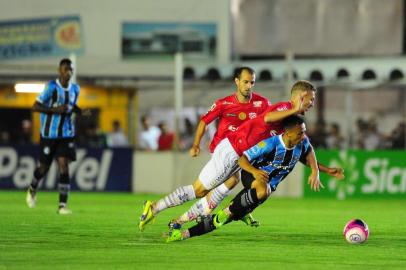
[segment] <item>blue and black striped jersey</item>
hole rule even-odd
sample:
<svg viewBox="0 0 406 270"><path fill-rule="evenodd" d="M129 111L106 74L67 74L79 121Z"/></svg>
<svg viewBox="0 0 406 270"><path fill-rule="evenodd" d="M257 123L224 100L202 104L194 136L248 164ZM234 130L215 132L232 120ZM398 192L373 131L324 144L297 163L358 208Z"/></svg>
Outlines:
<svg viewBox="0 0 406 270"><path fill-rule="evenodd" d="M41 130L40 131L42 138L56 139L57 138L71 138L75 136L75 131L74 120L72 114L73 107L77 104L80 89L79 85L73 83L69 83L68 87L64 88L57 79L49 82L42 93L37 97L36 101L50 108L66 104L69 108L68 113L59 114L53 113L40 113Z"/></svg>
<svg viewBox="0 0 406 270"><path fill-rule="evenodd" d="M253 166L267 172L269 176L269 184L273 192L279 183L292 171L295 165L299 160L304 161L307 155L310 151L312 147L307 137L300 143L290 149L286 148L281 135L270 137L260 142L244 152L245 155Z"/></svg>

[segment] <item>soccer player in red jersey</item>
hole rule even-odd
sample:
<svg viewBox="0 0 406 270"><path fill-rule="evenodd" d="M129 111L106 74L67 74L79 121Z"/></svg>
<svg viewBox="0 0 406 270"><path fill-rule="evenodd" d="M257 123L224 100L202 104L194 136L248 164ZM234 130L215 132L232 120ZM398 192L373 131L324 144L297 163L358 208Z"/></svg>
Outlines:
<svg viewBox="0 0 406 270"><path fill-rule="evenodd" d="M254 70L248 67L239 67L234 74L234 79L236 86L236 92L229 96L219 99L214 103L206 114L202 116L197 128L193 144L188 153L193 157L196 157L200 152L200 143L206 129L206 126L217 119L218 123L217 130L210 144L210 152L212 153L219 142L230 134L236 131L241 124L262 114L271 104L269 100L251 91L255 83L255 74ZM230 176L228 184L234 186L239 180L235 175ZM224 183L219 189L224 193L228 194L229 190L227 186ZM189 192L193 192L193 186L188 186ZM209 208L207 202L204 207Z"/></svg>
<svg viewBox="0 0 406 270"><path fill-rule="evenodd" d="M181 187L177 189L166 197L155 202L147 201L144 205L143 213L140 219L139 228L142 231L147 223L154 219L157 214L164 209L182 204L187 201L205 196L209 191L220 185L232 175L238 171L238 164L237 162L243 151L254 145L260 141L276 133L284 131L281 127L281 120L291 115L303 113L312 107L314 102L316 89L310 82L304 81L298 81L293 86L291 92L291 98L289 102L282 102L274 105L256 118L242 124L239 129L220 142L216 147L211 158L202 170L199 176L192 185ZM310 186L317 191L321 185L318 172L311 174ZM254 138L246 138L251 135Z"/></svg>

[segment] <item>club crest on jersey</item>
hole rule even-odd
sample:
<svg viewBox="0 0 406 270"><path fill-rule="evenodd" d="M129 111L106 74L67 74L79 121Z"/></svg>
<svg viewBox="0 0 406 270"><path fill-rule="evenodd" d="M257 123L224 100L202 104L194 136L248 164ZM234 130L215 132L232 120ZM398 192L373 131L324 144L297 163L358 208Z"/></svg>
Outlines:
<svg viewBox="0 0 406 270"><path fill-rule="evenodd" d="M245 120L247 116L244 112L240 112L238 116L239 119L241 120Z"/></svg>
<svg viewBox="0 0 406 270"><path fill-rule="evenodd" d="M254 101L253 103L253 107L261 107L262 105L262 101Z"/></svg>
<svg viewBox="0 0 406 270"><path fill-rule="evenodd" d="M261 148L265 148L266 146L266 142L264 141L262 141L258 143L258 147Z"/></svg>
<svg viewBox="0 0 406 270"><path fill-rule="evenodd" d="M250 114L249 112L249 116L248 114L249 119L253 119L257 117L257 114L255 112L251 112Z"/></svg>

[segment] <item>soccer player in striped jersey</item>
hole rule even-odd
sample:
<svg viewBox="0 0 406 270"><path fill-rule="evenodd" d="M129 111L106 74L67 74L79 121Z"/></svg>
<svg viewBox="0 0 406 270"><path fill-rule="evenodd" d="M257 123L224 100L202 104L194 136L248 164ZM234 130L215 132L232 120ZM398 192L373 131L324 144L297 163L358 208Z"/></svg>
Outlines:
<svg viewBox="0 0 406 270"><path fill-rule="evenodd" d="M314 159L312 146L305 134L306 130L304 120L301 116L294 115L284 119L283 124L285 131L282 135L272 136L260 142L244 152L237 162L242 169L241 174L241 178L244 188L239 194L237 194L228 206L214 215L204 218L201 222L185 231L181 232L180 228L175 228L170 231L167 242L177 241L200 235L205 234L214 230L233 220L239 220L246 215L251 212L262 203L274 192L281 181L291 172L298 161L310 164L316 164L311 160ZM339 179L344 179L343 170L339 168L328 168L330 172L335 172L333 175ZM311 166L312 174L318 174L318 170L317 166ZM320 181L314 189L318 191L323 186Z"/></svg>
<svg viewBox="0 0 406 270"><path fill-rule="evenodd" d="M28 207L33 208L36 204L36 199L37 189L40 182L47 173L54 158L57 160L59 171L59 181L58 185L59 197L59 205L57 213L62 214L70 214L71 210L67 206L68 196L70 188L69 169L68 165L70 161L76 161L76 153L74 140L75 134L74 113L80 114L81 110L77 105L80 89L79 85L70 82L73 73L73 69L71 60L65 58L60 61L58 70L59 74L58 78L49 82L43 91L37 98L33 106L32 110L36 112L40 112L40 151L39 166L35 169L30 187L27 192L26 201ZM83 114L90 115L90 110L84 110Z"/></svg>

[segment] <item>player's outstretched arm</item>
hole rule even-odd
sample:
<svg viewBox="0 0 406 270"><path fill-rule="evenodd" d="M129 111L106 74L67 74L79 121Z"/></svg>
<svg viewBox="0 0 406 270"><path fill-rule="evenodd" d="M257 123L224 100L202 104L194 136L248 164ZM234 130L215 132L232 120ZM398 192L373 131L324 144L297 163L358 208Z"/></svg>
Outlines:
<svg viewBox="0 0 406 270"><path fill-rule="evenodd" d="M298 95L298 96L297 100L294 100L292 105L293 105L291 109L282 111L274 110L276 111L271 110L270 112L266 113L264 117L264 121L267 123L280 121L289 116L303 113L303 99L302 95ZM278 104L275 104L271 106L273 106L276 108Z"/></svg>
<svg viewBox="0 0 406 270"><path fill-rule="evenodd" d="M315 191L319 191L321 186L322 189L324 186L321 182L319 176L319 172L317 160L313 148L311 148L311 149L307 155L306 156L306 162L311 169L311 173L308 179L308 183L313 190Z"/></svg>
<svg viewBox="0 0 406 270"><path fill-rule="evenodd" d="M205 132L206 128L206 123L203 121L201 119L196 130L194 141L193 145L192 146L189 151L189 153L191 157L195 157L199 155L200 151L200 143L203 136Z"/></svg>

